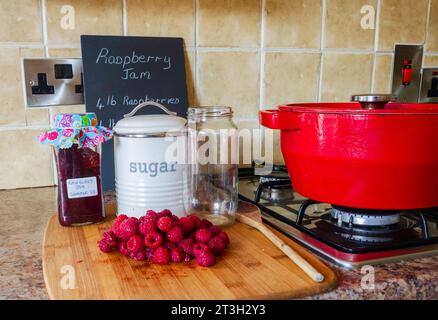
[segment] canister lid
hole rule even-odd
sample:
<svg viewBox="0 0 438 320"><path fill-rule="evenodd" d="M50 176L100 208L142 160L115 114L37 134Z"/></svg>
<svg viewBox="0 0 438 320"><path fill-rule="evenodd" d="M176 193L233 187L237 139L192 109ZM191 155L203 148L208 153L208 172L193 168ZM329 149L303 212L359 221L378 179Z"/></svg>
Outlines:
<svg viewBox="0 0 438 320"><path fill-rule="evenodd" d="M170 111L162 105L148 101L147 103L141 104L134 108L132 112L124 116L124 118L118 121L113 129L116 134L137 134L160 133L165 133L169 131L180 131L184 129L186 123L186 119L176 116L175 113ZM168 114L166 115L161 114L143 115L133 115L141 108L149 105L156 106L160 108Z"/></svg>

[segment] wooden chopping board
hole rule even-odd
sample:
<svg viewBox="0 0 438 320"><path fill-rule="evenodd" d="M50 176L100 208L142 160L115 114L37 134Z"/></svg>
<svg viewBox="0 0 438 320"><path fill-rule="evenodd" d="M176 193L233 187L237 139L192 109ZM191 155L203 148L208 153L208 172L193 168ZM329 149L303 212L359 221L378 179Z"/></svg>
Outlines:
<svg viewBox="0 0 438 320"><path fill-rule="evenodd" d="M56 215L52 216L46 228L43 245L43 269L46 288L51 299L290 299L320 293L335 287L337 281L334 272L326 266L316 257L299 245L276 231L274 232L308 261L325 276L325 281L321 283L314 282L267 239L255 229L237 222L226 230L230 237L231 244L223 256L219 258L214 266L207 268L198 266L195 261L165 266L144 262L138 262L123 256L118 251L107 254L100 252L96 244L105 230L109 229L115 216L115 206L107 206L106 210L108 217L105 223L78 227L62 227L59 223Z"/></svg>

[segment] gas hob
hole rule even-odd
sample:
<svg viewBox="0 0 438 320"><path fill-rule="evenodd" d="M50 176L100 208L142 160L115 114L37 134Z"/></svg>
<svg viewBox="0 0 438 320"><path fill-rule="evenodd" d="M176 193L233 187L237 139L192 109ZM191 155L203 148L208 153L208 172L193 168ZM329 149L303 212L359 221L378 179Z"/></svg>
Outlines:
<svg viewBox="0 0 438 320"><path fill-rule="evenodd" d="M254 203L261 209L264 222L279 230L291 238L297 241L331 262L347 268L353 268L365 265L386 263L432 255L438 255L438 208L400 211L376 210L369 210L334 206L308 199L295 192L285 167L273 165L273 171L265 174L258 172L253 168L245 168L239 169L239 197L243 200Z"/></svg>

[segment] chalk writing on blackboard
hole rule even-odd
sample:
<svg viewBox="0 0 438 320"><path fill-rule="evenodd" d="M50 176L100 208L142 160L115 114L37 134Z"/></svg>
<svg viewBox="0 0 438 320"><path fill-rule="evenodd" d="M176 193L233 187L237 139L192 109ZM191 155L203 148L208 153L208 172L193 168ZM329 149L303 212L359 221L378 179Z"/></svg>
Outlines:
<svg viewBox="0 0 438 320"><path fill-rule="evenodd" d="M151 97L147 95L143 97L137 98L139 97L133 97L126 95L122 97L118 97L114 95L109 95L105 97L99 97L96 104L96 109L101 110L106 107L117 106L125 106L129 107L136 106L144 102L149 101L157 102L161 104L170 105L177 105L180 103L180 99L177 97L164 98L158 97Z"/></svg>
<svg viewBox="0 0 438 320"><path fill-rule="evenodd" d="M101 48L97 56L96 60L96 64L121 65L121 80L148 80L152 79L152 71L148 70L139 71L134 69L134 66L139 65L157 65L163 70L168 70L172 68L171 60L170 56L151 55L137 54L134 50L128 54L123 56L119 55L112 55L109 48Z"/></svg>

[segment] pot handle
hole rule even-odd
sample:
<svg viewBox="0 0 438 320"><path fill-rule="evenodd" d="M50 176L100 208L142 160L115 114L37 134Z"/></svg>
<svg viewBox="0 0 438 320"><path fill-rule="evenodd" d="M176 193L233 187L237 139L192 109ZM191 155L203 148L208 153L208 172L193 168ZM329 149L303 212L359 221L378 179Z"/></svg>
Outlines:
<svg viewBox="0 0 438 320"><path fill-rule="evenodd" d="M299 130L297 114L294 112L287 111L283 111L278 109L272 109L266 110L259 111L259 116L260 124L264 126L272 129L289 130Z"/></svg>
<svg viewBox="0 0 438 320"><path fill-rule="evenodd" d="M169 115L177 116L177 112L173 112L168 109L164 106L163 105L153 101L147 101L138 105L129 113L124 115L124 118L126 118L134 116L137 111L142 108L146 106L155 106L159 108L165 112Z"/></svg>

